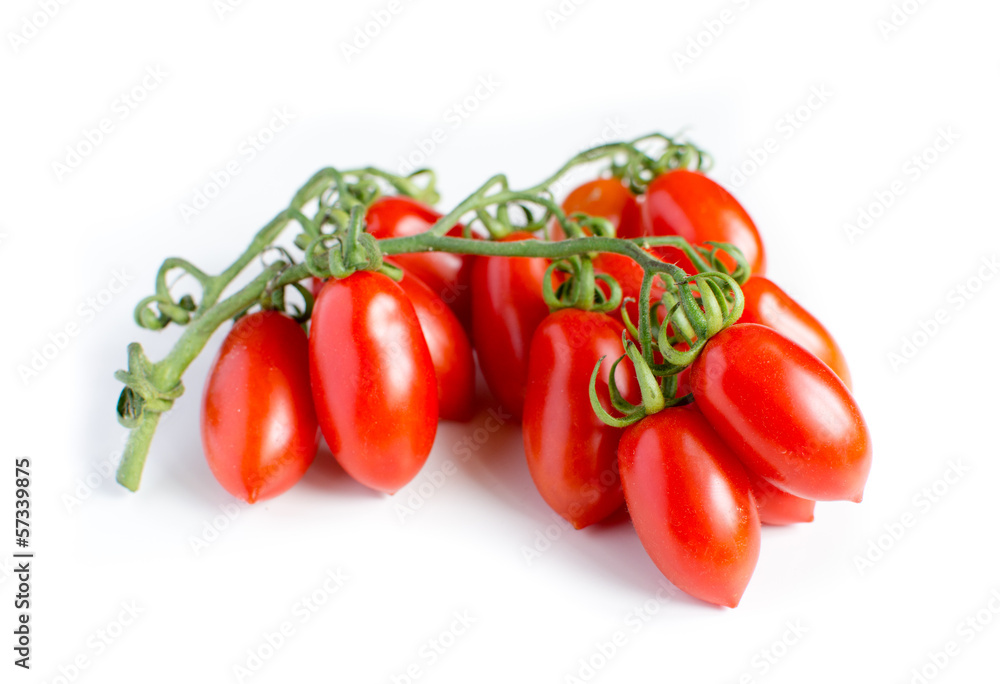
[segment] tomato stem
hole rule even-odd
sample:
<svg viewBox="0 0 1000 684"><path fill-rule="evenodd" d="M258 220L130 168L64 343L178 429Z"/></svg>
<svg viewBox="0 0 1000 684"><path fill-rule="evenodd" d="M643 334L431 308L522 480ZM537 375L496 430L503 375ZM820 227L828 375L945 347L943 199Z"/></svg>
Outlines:
<svg viewBox="0 0 1000 684"><path fill-rule="evenodd" d="M567 216L553 198L552 186L569 171L579 165L611 160L611 172L638 193L663 170L691 166L704 169L711 159L696 147L657 133L633 141L603 145L578 153L551 176L526 190L510 190L506 176L497 174L434 224L428 232L408 237L376 240L362 228L365 211L389 186L394 192L432 205L438 199L433 172L425 168L403 177L370 167L346 171L325 167L311 177L295 194L289 206L270 221L226 270L212 276L181 258L166 259L157 274L154 294L140 301L134 314L138 326L158 331L171 323L188 326L169 353L157 363L148 362L139 344L129 346L129 369L115 375L126 384L118 404L119 421L131 430L117 474L118 481L129 490L137 491L151 442L160 418L183 391L182 376L219 327L258 304L268 307L284 304L283 287L296 286L307 277L343 277L359 269L398 272L381 257L417 252L442 251L460 254L576 260L582 281L570 285L572 304L601 311L620 301L621 289L609 276L595 275L588 257L596 252L612 252L632 258L645 272L640 308L640 347L651 370L647 379L654 378L652 328L648 311L651 279L659 276L668 284L682 284L692 278L677 266L659 260L644 251L655 246L670 246L682 250L705 278L719 280L743 308L739 286L750 274L741 253L728 245L717 245L712 251L693 247L679 237L653 237L630 240L612 238L606 221L580 215ZM463 239L445 235L470 213L496 238L518 229L543 230L554 219L571 239L559 242L528 241L502 242L472 239L468 225ZM275 242L291 223L302 228L294 243L305 252L304 261L296 264L287 252L236 293L222 300L223 293L253 261L272 248ZM201 287L200 303L187 295L175 301L167 277L177 269L193 277ZM606 302L597 302L596 278L608 285L611 295ZM730 255L738 266L731 275L716 255L720 251ZM659 404L651 386L642 392L647 411ZM665 148L655 156L640 148L651 143ZM521 214L525 225L513 225L512 212ZM312 302L305 294L306 307L299 317L307 316Z"/></svg>

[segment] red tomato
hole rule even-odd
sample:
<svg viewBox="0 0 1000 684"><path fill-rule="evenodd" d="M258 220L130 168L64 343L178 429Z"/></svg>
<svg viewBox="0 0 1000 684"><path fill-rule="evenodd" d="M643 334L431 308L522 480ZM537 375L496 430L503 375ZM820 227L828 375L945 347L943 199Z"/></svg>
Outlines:
<svg viewBox="0 0 1000 684"><path fill-rule="evenodd" d="M642 267L629 257L615 253L606 252L597 254L593 259L593 264L596 272L612 276L621 287L623 300L630 297L636 301L626 304L626 310L632 323L637 327L639 323L638 315L639 311L638 304L644 273ZM653 281L650 297L650 304L657 302L662 296L664 290L661 279L657 278ZM621 318L620 308L614 312L617 317Z"/></svg>
<svg viewBox="0 0 1000 684"><path fill-rule="evenodd" d="M604 424L593 411L589 397L590 376L599 358L608 356L598 376L597 391L603 407L612 413L608 384L612 359L620 357L622 325L605 314L566 309L551 313L536 330L530 349L529 376L524 406L523 441L531 476L542 497L559 514L579 530L605 518L620 508L623 501L618 472L617 449L622 430ZM635 403L641 400L631 364L626 358L615 371L617 386L625 398Z"/></svg>
<svg viewBox="0 0 1000 684"><path fill-rule="evenodd" d="M301 327L290 317L275 311L263 311L246 315L237 321L225 339L209 373L202 400L201 431L203 446L209 466L219 483L231 494L250 503L279 495L296 483L314 460L318 444L318 428L310 388L307 338Z"/></svg>
<svg viewBox="0 0 1000 684"><path fill-rule="evenodd" d="M473 415L475 408L475 367L471 344L465 331L454 313L422 282L415 275L405 273L399 284L413 305L433 362L437 383L439 415L442 420L466 421Z"/></svg>
<svg viewBox="0 0 1000 684"><path fill-rule="evenodd" d="M470 285L473 257L442 252L396 255L392 257L396 263L418 277L443 301L452 309L467 330L471 322L471 296ZM375 201L366 214L367 231L378 239L410 236L425 232L442 216L432 208L406 196L384 196ZM463 226L457 225L446 234L453 237L463 237Z"/></svg>
<svg viewBox="0 0 1000 684"><path fill-rule="evenodd" d="M770 327L814 354L835 372L850 390L852 385L850 374L845 357L834 339L821 323L773 282L761 276L753 276L741 287L745 301L744 311L739 323L756 323Z"/></svg>
<svg viewBox="0 0 1000 684"><path fill-rule="evenodd" d="M546 259L534 257L481 257L475 260L472 277L473 315L472 338L484 378L495 398L519 420L522 415L528 366L528 359L533 333L550 311L542 296L542 284L548 264ZM517 232L505 237L504 241L535 239L529 233Z"/></svg>
<svg viewBox="0 0 1000 684"><path fill-rule="evenodd" d="M803 522L812 522L814 518L815 501L801 498L783 491L761 478L751 473L751 482L755 500L761 522L765 524L778 525L785 525Z"/></svg>
<svg viewBox="0 0 1000 684"><path fill-rule="evenodd" d="M692 366L690 380L696 404L721 437L751 470L791 494L807 499L860 501L871 463L872 451L870 434L859 408L844 384L824 363L800 346L767 327L754 324L736 324L712 337Z"/></svg>
<svg viewBox="0 0 1000 684"><path fill-rule="evenodd" d="M644 234L648 236L680 235L693 245L703 245L706 241L729 242L739 248L747 260L753 273L759 275L765 272L765 253L759 234L752 220L735 198L719 185L702 173L685 170L674 170L660 175L649 184L642 210ZM690 273L693 266L684 254L675 248L663 247L656 250L665 260L677 264ZM731 268L735 265L725 257L721 258Z"/></svg>
<svg viewBox="0 0 1000 684"><path fill-rule="evenodd" d="M628 509L641 542L660 571L677 587L695 597L714 604L736 607L756 567L760 546L760 524L747 473L736 457L697 410L685 407L668 409L647 417L624 431L618 451L623 489Z"/></svg>
<svg viewBox="0 0 1000 684"><path fill-rule="evenodd" d="M359 271L341 280L331 279L323 286L313 311L309 345L309 356L312 391L321 429L336 459L348 474L368 487L392 494L412 479L425 462L433 444L438 418L437 391L433 363L414 308L401 288L388 277L378 273Z"/></svg>
<svg viewBox="0 0 1000 684"><path fill-rule="evenodd" d="M628 188L618 179L598 179L586 183L573 190L563 202L562 209L568 215L579 212L596 217L606 218L614 225L618 238L636 238L641 236L640 210L636 198ZM565 239L565 235L561 226L556 222L552 226L551 239L555 241Z"/></svg>

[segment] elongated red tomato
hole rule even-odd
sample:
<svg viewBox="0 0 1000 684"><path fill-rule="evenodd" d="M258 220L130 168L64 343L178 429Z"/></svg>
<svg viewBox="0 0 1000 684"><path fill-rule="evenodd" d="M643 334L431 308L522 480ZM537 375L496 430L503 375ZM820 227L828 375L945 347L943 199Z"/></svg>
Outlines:
<svg viewBox="0 0 1000 684"><path fill-rule="evenodd" d="M210 469L221 485L231 494L250 503L279 495L295 484L314 460L318 444L318 427L310 389L307 338L301 327L291 318L274 310L247 314L236 322L224 341L209 373L202 400L201 431L203 446Z"/></svg>
<svg viewBox="0 0 1000 684"><path fill-rule="evenodd" d="M714 604L736 607L756 567L760 546L760 520L752 497L750 480L742 465L698 411L687 407L668 409L647 417L624 431L618 450L622 481L627 507L641 542L660 571L677 587L695 597Z"/></svg>
<svg viewBox="0 0 1000 684"><path fill-rule="evenodd" d="M453 310L467 330L471 324L471 297L470 282L473 257L442 252L395 255L393 260L416 276ZM404 237L426 232L442 215L430 207L411 198L403 196L384 196L373 202L366 215L367 232L378 238ZM463 226L457 225L448 232L448 236L459 237L463 236Z"/></svg>
<svg viewBox="0 0 1000 684"><path fill-rule="evenodd" d="M473 308L473 342L484 378L495 398L518 420L522 416L528 365L528 357L533 334L549 311L542 295L542 284L548 264L547 259L532 257L479 257L475 263L472 276ZM502 239L508 241L535 239L530 233L516 232Z"/></svg>
<svg viewBox="0 0 1000 684"><path fill-rule="evenodd" d="M770 327L815 355L834 371L851 390L851 376L843 353L831 335L821 323L772 281L761 276L753 276L741 287L745 301L744 311L739 323L756 323Z"/></svg>
<svg viewBox="0 0 1000 684"><path fill-rule="evenodd" d="M694 245L702 245L707 241L732 243L742 251L754 274L762 275L765 271L766 262L763 245L756 227L746 211L730 193L702 173L685 170L673 170L660 175L649 184L642 210L644 235L659 236L679 235ZM663 247L655 250L666 261L676 263L689 272L693 268L690 261L677 248Z"/></svg>
<svg viewBox="0 0 1000 684"><path fill-rule="evenodd" d="M614 226L618 237L627 238L641 237L641 216L639 206L635 196L619 179L597 179L583 184L572 191L563 202L562 208L567 215L579 212L592 216L608 219ZM554 223L551 235L552 240L560 240L565 238L562 228L558 223Z"/></svg>
<svg viewBox="0 0 1000 684"><path fill-rule="evenodd" d="M763 524L780 525L785 525L803 522L812 522L814 518L815 501L801 498L783 491L765 480L751 473L751 484L760 519Z"/></svg>
<svg viewBox="0 0 1000 684"><path fill-rule="evenodd" d="M359 271L345 278L325 283L315 303L309 340L309 359L312 391L321 430L337 461L352 478L373 489L393 493L413 479L424 463L433 445L438 418L437 393L433 363L414 308L401 288L388 277L378 273Z"/></svg>
<svg viewBox="0 0 1000 684"><path fill-rule="evenodd" d="M712 337L692 366L690 380L696 404L721 437L751 470L791 494L807 499L860 501L871 465L872 449L869 431L860 410L850 392L832 370L811 353L768 327L755 324L736 324Z"/></svg>
<svg viewBox="0 0 1000 684"><path fill-rule="evenodd" d="M617 449L622 430L604 424L593 411L589 397L589 380L595 364L603 357L608 357L598 376L596 392L605 410L612 411L608 386L612 359L621 355L622 324L605 314L567 309L551 313L535 331L530 351L529 376L524 406L523 437L526 456L532 478L541 495L554 510L578 529L602 520L620 508L623 502L618 472ZM640 398L631 364L626 358L615 372L617 386L625 398L636 404Z"/></svg>
<svg viewBox="0 0 1000 684"><path fill-rule="evenodd" d="M428 347L436 375L439 417L444 420L467 421L475 411L475 368L472 347L467 335L455 314L422 282L415 276L404 271L404 276L399 285L412 303L420 323L420 327Z"/></svg>

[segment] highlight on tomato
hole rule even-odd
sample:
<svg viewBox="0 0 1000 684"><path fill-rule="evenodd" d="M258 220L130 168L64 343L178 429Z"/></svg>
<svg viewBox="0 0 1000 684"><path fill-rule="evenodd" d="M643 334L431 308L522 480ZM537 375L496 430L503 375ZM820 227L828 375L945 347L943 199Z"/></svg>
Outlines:
<svg viewBox="0 0 1000 684"><path fill-rule="evenodd" d="M542 285L548 265L548 259L533 257L477 257L473 268L472 281L473 315L472 339L483 376L494 397L519 421L522 415L528 374L528 360L532 338L536 329L550 312L542 293ZM534 240L534 236L525 232L515 232L501 239L505 241Z"/></svg>
<svg viewBox="0 0 1000 684"><path fill-rule="evenodd" d="M474 257L437 251L432 253L401 254L393 257L393 261L417 277L451 308L468 331L471 325L471 273ZM365 217L368 233L379 239L387 238L406 237L426 232L443 216L436 210L412 198L404 196L385 196L376 200L368 210ZM446 235L454 237L462 237L464 229L460 224L450 229Z"/></svg>
<svg viewBox="0 0 1000 684"><path fill-rule="evenodd" d="M848 388L852 389L851 377L844 354L826 328L774 282L762 276L754 276L741 286L745 302L744 312L739 322L761 324L773 329L812 353L832 369Z"/></svg>
<svg viewBox="0 0 1000 684"><path fill-rule="evenodd" d="M743 323L731 326L711 338L691 367L690 383L696 404L722 439L753 472L790 494L806 499L860 501L871 465L872 449L870 433L858 405L842 381L817 357L772 329L758 324Z"/></svg>
<svg viewBox="0 0 1000 684"><path fill-rule="evenodd" d="M619 443L618 456L625 501L640 541L658 569L678 588L695 597L713 604L734 607L739 603L756 566L760 549L761 526L748 475L742 464L699 412L691 407L668 408L627 427Z"/></svg>
<svg viewBox="0 0 1000 684"><path fill-rule="evenodd" d="M701 172L682 169L677 169L659 175L648 186L642 208L642 229L645 236L663 236L676 235L684 238L693 245L712 246L704 244L709 241L731 243L741 250L751 268L753 274L761 275L765 273L766 262L763 244L755 224L745 210L733 196L720 185ZM693 273L693 265L681 251L672 247L658 247L653 250L666 261L675 263L689 273ZM727 255L720 255L720 259L731 269L736 265Z"/></svg>
<svg viewBox="0 0 1000 684"><path fill-rule="evenodd" d="M408 483L423 466L433 445L438 419L437 384L433 362L413 305L400 286L383 274L360 270L344 278L327 280L316 299L309 338L309 363L312 391L321 430L337 461L349 475L367 487L392 494Z"/></svg>
<svg viewBox="0 0 1000 684"><path fill-rule="evenodd" d="M618 470L617 447L623 429L608 426L598 418L591 407L589 391L591 370L602 357L619 355L621 347L622 325L606 314L574 309L563 309L550 314L536 330L531 345L523 424L523 441L530 473L538 491L552 509L578 529L603 520L621 507L623 500ZM616 385L625 399L634 402L640 399L631 364L626 358L615 371ZM607 412L611 410L609 388L610 366L603 363L597 382L598 397Z"/></svg>
<svg viewBox="0 0 1000 684"><path fill-rule="evenodd" d="M404 269L404 276L398 283L413 305L416 314L433 363L436 379L439 415L441 420L468 421L475 411L475 364L472 347L465 330L452 310L421 281Z"/></svg>
<svg viewBox="0 0 1000 684"><path fill-rule="evenodd" d="M224 341L212 365L203 393L201 411L201 437L207 462L217 481L231 494L249 503L272 498L288 490L303 476L313 461L318 447L319 435L310 386L307 337L301 326L285 314L275 311L261 311L245 315L236 321Z"/></svg>

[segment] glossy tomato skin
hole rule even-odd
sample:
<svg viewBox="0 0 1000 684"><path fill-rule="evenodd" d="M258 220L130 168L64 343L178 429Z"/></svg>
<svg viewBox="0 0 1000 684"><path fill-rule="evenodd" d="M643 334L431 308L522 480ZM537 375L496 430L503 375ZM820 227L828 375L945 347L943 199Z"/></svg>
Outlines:
<svg viewBox="0 0 1000 684"><path fill-rule="evenodd" d="M697 410L685 407L667 409L646 418L625 430L618 451L622 482L627 507L641 542L660 571L676 586L692 596L714 604L735 607L742 596L756 566L760 547L760 522L751 491L750 480L743 466Z"/></svg>
<svg viewBox="0 0 1000 684"><path fill-rule="evenodd" d="M453 310L467 330L471 323L471 297L470 282L473 257L442 252L396 255L392 258L395 262L416 276ZM411 198L403 196L384 196L373 202L366 215L367 231L377 238L405 237L425 232L443 216L430 207ZM446 234L453 237L463 237L463 226L457 225Z"/></svg>
<svg viewBox="0 0 1000 684"><path fill-rule="evenodd" d="M820 359L770 328L755 324L736 324L712 337L692 366L690 381L697 406L723 439L749 469L789 493L809 500L860 500L871 464L872 450L870 434L859 407L842 381Z"/></svg>
<svg viewBox="0 0 1000 684"><path fill-rule="evenodd" d="M747 260L754 274L764 275L766 263L763 245L755 225L745 210L729 192L702 173L688 170L673 170L660 175L649 184L642 208L643 233L648 236L680 235L693 245L701 245L707 241L728 242L739 248ZM666 261L676 263L690 273L692 264L680 251L673 248L657 248L657 252Z"/></svg>
<svg viewBox="0 0 1000 684"><path fill-rule="evenodd" d="M455 314L422 282L415 276L404 271L404 278L398 283L413 305L432 360L436 376L439 416L442 420L465 421L471 418L475 410L475 369L472 346L464 329Z"/></svg>
<svg viewBox="0 0 1000 684"><path fill-rule="evenodd" d="M835 372L848 388L852 388L850 373L843 353L832 336L820 322L773 282L763 276L753 276L741 287L745 301L744 312L739 322L760 324L771 328L814 354Z"/></svg>
<svg viewBox="0 0 1000 684"><path fill-rule="evenodd" d="M583 184L572 191L563 202L562 208L567 215L579 212L591 216L609 219L615 228L617 237L626 238L634 238L641 237L641 214L636 197L619 179L597 179ZM564 240L565 235L560 225L556 221L552 228L551 240Z"/></svg>
<svg viewBox="0 0 1000 684"><path fill-rule="evenodd" d="M608 385L612 360L622 355L621 324L605 314L566 309L551 313L535 331L530 351L529 374L524 407L523 442L531 476L539 492L552 509L579 529L604 519L620 508L623 502L618 470L617 449L622 430L604 424L593 411L589 397L590 376L596 363L605 356L597 382L597 393L603 407L612 413ZM636 403L641 399L631 363L626 359L617 367L615 375L618 389L627 400Z"/></svg>
<svg viewBox="0 0 1000 684"><path fill-rule="evenodd" d="M312 391L321 430L338 462L350 476L368 487L392 494L413 478L425 462L433 444L438 419L437 388L433 363L414 308L401 288L388 277L378 273L359 271L345 278L326 281L315 303L309 340L309 356Z"/></svg>
<svg viewBox="0 0 1000 684"><path fill-rule="evenodd" d="M472 339L483 375L494 397L518 420L522 415L527 377L528 359L533 333L550 312L542 295L542 284L548 264L547 259L532 257L479 257L475 262L472 275L473 311ZM505 237L503 241L534 239L530 233L517 232Z"/></svg>
<svg viewBox="0 0 1000 684"><path fill-rule="evenodd" d="M795 496L776 487L762 478L751 473L751 484L761 523L773 525L786 525L803 522L812 522L814 518L815 501Z"/></svg>
<svg viewBox="0 0 1000 684"><path fill-rule="evenodd" d="M310 388L307 338L301 327L291 318L274 310L249 314L237 320L224 341L209 373L202 400L201 431L203 446L209 466L219 483L231 494L249 503L274 497L286 491L300 479L315 458L319 434Z"/></svg>

